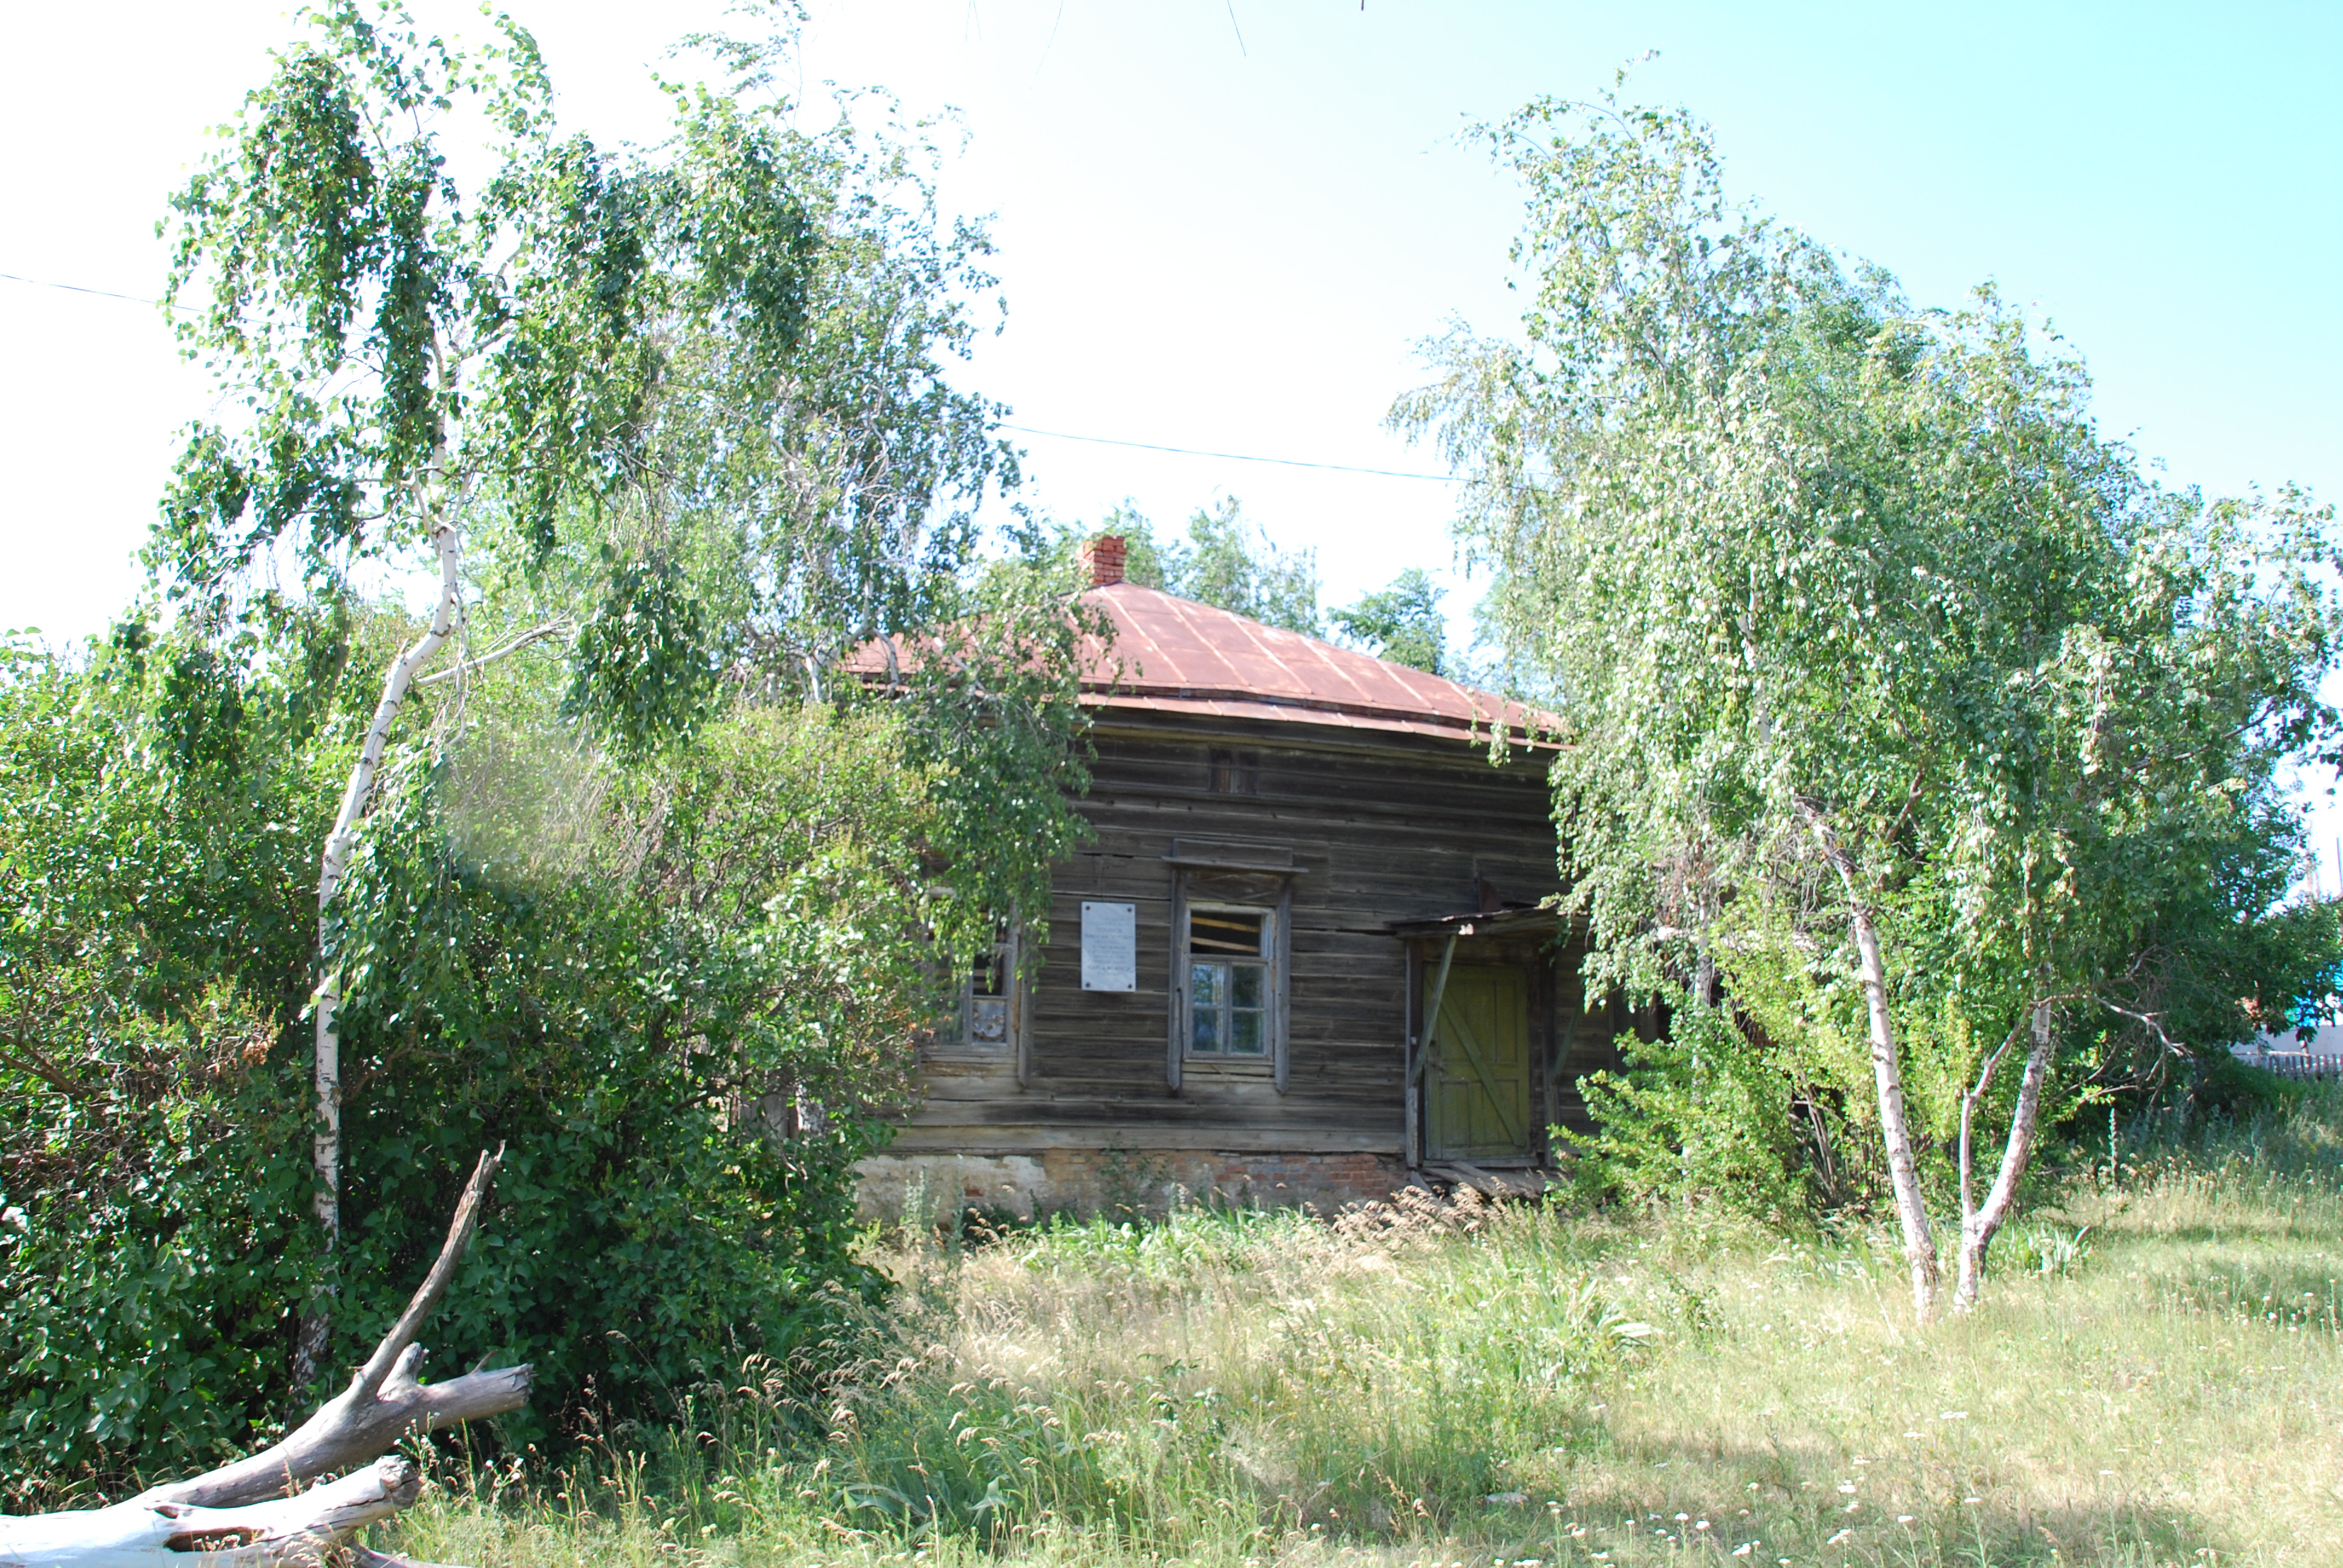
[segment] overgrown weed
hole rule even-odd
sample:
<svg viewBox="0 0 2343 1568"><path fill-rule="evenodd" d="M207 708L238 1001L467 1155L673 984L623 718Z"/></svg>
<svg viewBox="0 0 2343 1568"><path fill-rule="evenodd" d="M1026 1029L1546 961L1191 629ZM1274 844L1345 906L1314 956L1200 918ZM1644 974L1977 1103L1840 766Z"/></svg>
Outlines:
<svg viewBox="0 0 2343 1568"><path fill-rule="evenodd" d="M1107 1564L1124 1561L1541 1568L1739 1563L1883 1568L2343 1563L2342 1204L2333 1094L2254 1122L2130 1129L2122 1168L2086 1167L2000 1243L1986 1305L1971 1318L1916 1328L1890 1242L1862 1230L1785 1236L1684 1211L1634 1219L1413 1197L1327 1221L1285 1211L1182 1209L1161 1222L1061 1221L970 1245L948 1234L896 1236L880 1260L909 1288L860 1322L849 1371L818 1388L768 1369L692 1398L676 1427L621 1433L552 1481L462 1466L399 1533L408 1552L481 1564L631 1562Z"/></svg>

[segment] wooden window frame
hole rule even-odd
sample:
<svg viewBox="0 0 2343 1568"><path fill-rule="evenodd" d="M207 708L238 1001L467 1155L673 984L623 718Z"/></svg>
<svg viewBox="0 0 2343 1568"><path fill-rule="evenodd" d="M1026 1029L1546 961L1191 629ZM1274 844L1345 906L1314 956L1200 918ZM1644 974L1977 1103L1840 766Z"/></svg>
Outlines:
<svg viewBox="0 0 2343 1568"><path fill-rule="evenodd" d="M1279 935L1282 924L1273 905L1192 900L1186 903L1183 917L1187 930L1182 966L1184 1021L1182 1030L1183 1051L1189 1062L1270 1067L1276 1056ZM1242 1010L1262 1014L1260 1050L1240 1052L1232 1046L1217 1051L1198 1050L1195 1046L1196 1011L1195 970L1202 964L1225 967L1232 980L1237 967L1258 968L1262 975L1259 1006ZM1260 918L1262 951L1241 958L1233 954L1199 953L1195 947L1195 928L1198 915L1222 914ZM1221 1003L1222 1015L1232 1022L1237 1010L1232 1000Z"/></svg>
<svg viewBox="0 0 2343 1568"><path fill-rule="evenodd" d="M1212 887L1219 879L1210 869L1180 868L1176 872L1170 935L1170 999L1166 1070L1168 1088L1178 1092L1191 1066L1207 1070L1213 1077L1256 1077L1265 1070L1279 1093L1286 1092L1290 1084L1292 869L1260 868L1257 872L1271 872L1270 884L1241 889ZM1263 914L1270 926L1263 963L1267 970L1268 1003L1263 1012L1267 1050L1261 1057L1192 1052L1190 983L1190 911L1213 909Z"/></svg>
<svg viewBox="0 0 2343 1568"><path fill-rule="evenodd" d="M969 1038L969 1022L973 1004L973 979L969 963L960 965L954 993L955 1030L950 1037L940 1029L930 1034L926 1042L927 1054L942 1060L1014 1065L1021 1085L1031 1077L1026 1028L1030 1015L1029 987L1022 970L1022 930L1016 922L1009 922L992 950L1001 968L1006 1017L1004 1038L998 1041L980 1041Z"/></svg>

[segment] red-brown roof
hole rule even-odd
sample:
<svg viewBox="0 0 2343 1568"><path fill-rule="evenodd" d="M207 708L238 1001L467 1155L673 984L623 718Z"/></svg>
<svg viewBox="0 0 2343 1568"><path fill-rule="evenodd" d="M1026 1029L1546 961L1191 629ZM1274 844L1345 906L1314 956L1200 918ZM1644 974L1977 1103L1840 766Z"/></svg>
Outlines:
<svg viewBox="0 0 2343 1568"><path fill-rule="evenodd" d="M1487 739L1501 724L1518 739L1559 728L1554 717L1448 679L1123 580L1087 590L1082 600L1105 611L1116 627L1111 649L1091 648L1086 653L1085 699L1109 709L1140 709Z"/></svg>

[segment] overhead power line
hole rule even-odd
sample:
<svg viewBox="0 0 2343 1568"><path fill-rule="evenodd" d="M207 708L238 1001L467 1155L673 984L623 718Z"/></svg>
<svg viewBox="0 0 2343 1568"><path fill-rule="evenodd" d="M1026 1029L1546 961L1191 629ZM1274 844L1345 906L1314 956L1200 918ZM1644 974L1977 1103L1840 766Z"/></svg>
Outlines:
<svg viewBox="0 0 2343 1568"><path fill-rule="evenodd" d="M114 292L65 283L27 277L0 271L0 278L34 286L44 286L150 306L156 305L156 301Z"/></svg>
<svg viewBox="0 0 2343 1568"><path fill-rule="evenodd" d="M1311 468L1440 483L1456 483L1455 476L1393 470L1267 456L1213 451L1049 430L1005 423L1000 427L1028 435L1189 456Z"/></svg>
<svg viewBox="0 0 2343 1568"><path fill-rule="evenodd" d="M1261 455L1223 452L1043 429L1005 423L999 427L1035 437L1224 460L1241 461L1444 484L1456 482L1455 476L1387 469ZM160 302L106 290L0 272L0 279L150 306Z"/></svg>

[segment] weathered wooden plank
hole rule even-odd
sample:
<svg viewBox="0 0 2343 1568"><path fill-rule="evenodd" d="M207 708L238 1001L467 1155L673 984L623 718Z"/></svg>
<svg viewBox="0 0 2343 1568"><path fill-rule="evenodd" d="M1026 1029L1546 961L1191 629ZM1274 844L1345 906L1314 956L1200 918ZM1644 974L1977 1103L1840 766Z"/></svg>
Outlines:
<svg viewBox="0 0 2343 1568"><path fill-rule="evenodd" d="M1242 816L1259 821L1322 819L1339 814L1359 820L1391 823L1403 808L1452 818L1477 811L1534 815L1550 812L1551 798L1543 782L1480 769L1410 773L1383 769L1363 772L1323 767L1296 770L1290 778L1275 779L1256 795L1235 796L1163 782L1152 777L1093 773L1092 789L1076 804L1085 812L1122 808L1160 816Z"/></svg>
<svg viewBox="0 0 2343 1568"><path fill-rule="evenodd" d="M1172 1127L1146 1118L1081 1125L1046 1126L1021 1124L915 1123L905 1127L886 1151L892 1153L948 1152L983 1154L1038 1152L1051 1149L1124 1150L1137 1154L1155 1151L1213 1151L1232 1152L1373 1152L1397 1154L1400 1151L1398 1130L1229 1129Z"/></svg>
<svg viewBox="0 0 2343 1568"><path fill-rule="evenodd" d="M940 1063L918 1122L932 1139L948 1121L957 1132L1096 1140L1105 1129L1137 1148L1169 1136L1270 1140L1256 1147L1358 1147L1363 1127L1377 1129L1367 1144L1387 1149L1402 1131L1409 955L1387 923L1471 910L1484 878L1510 898L1534 899L1555 887L1554 854L1542 767L1488 768L1469 747L1414 737L1335 736L1296 744L1293 726L1236 727L1258 793L1213 795L1210 755L1233 731L1171 715L1169 723L1111 723L1099 730L1093 792L1080 804L1095 839L1060 869L1049 917L1035 933L1043 964L1029 1002L1031 1087L994 1069ZM1266 1064L1237 1066L1187 1060L1178 1092L1169 1087L1162 1053L1171 996L1175 839L1232 839L1274 846L1297 867L1286 925L1290 1079L1280 1095ZM1100 897L1134 904L1139 934L1138 990L1089 994L1079 990L1079 902ZM1279 883L1222 893L1232 901L1273 902ZM1594 1058L1577 1046L1557 1077ZM1557 1106L1575 1104L1574 1091L1555 1085ZM1542 1060L1551 1053L1542 1018L1537 1034Z"/></svg>

